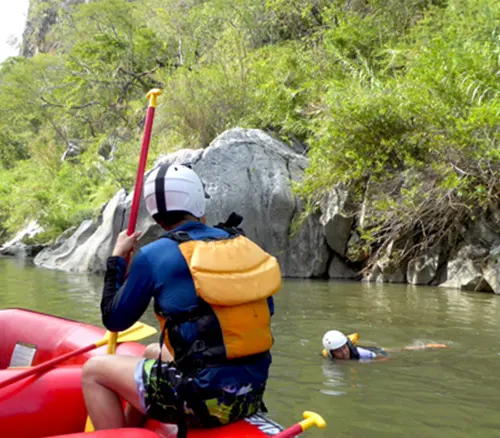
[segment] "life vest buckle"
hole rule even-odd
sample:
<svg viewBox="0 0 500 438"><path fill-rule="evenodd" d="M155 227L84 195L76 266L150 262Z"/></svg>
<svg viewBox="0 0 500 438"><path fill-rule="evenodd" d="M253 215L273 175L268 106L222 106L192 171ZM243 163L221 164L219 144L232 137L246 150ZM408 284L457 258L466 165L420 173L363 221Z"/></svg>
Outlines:
<svg viewBox="0 0 500 438"><path fill-rule="evenodd" d="M191 241L192 239L189 234L185 231L180 230L175 232L169 233L165 236L176 241L176 242L180 244L181 243Z"/></svg>
<svg viewBox="0 0 500 438"><path fill-rule="evenodd" d="M191 350L192 348L192 352L196 353L199 352L203 352L206 348L205 342L202 340L196 340L193 344Z"/></svg>

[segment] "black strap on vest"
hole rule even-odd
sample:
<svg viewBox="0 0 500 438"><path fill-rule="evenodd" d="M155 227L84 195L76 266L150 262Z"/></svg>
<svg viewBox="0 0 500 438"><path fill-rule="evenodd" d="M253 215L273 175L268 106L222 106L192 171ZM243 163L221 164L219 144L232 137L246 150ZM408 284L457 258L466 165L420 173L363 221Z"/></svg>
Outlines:
<svg viewBox="0 0 500 438"><path fill-rule="evenodd" d="M245 236L244 230L238 226L244 221L242 216L234 212L233 211L225 222L221 222L213 227L221 229L227 232L231 235L241 235Z"/></svg>
<svg viewBox="0 0 500 438"><path fill-rule="evenodd" d="M227 365L227 366L250 365L257 362L266 357L269 353L268 351L238 358L229 359L225 358L225 351L223 345L219 347L212 345L206 345L205 341L201 339L194 342L187 351L180 347L171 339L172 348L174 349L175 362L175 366L187 375L192 376L202 369ZM164 339L165 331L169 331L169 339L172 335L172 329L186 322L193 322L198 321L202 318L209 318L213 316L213 312L209 304L199 297L199 303L196 309L184 312L174 315L166 315L157 308L155 308L155 312L165 319L165 323L160 340L161 344ZM197 353L199 353L198 358L192 358ZM207 354L203 354L206 350L210 350Z"/></svg>
<svg viewBox="0 0 500 438"><path fill-rule="evenodd" d="M199 240L205 241L224 240L236 237L240 235L245 236L244 230L238 227L243 220L242 216L232 211L227 220L218 224L213 227L218 228L223 230L227 232L230 236L220 237L207 237ZM173 240L179 244L193 240L190 236L188 232L180 230L182 231L168 232L161 237L166 238Z"/></svg>
<svg viewBox="0 0 500 438"><path fill-rule="evenodd" d="M359 360L360 358L359 352L358 352L356 347L355 347L352 342L348 337L347 344L350 351L350 359L353 360Z"/></svg>
<svg viewBox="0 0 500 438"><path fill-rule="evenodd" d="M177 438L187 438L187 425L186 416L184 408L185 396L185 391L182 390L185 385L185 380L184 378L175 386L175 404L177 432ZM156 362L156 381L160 383L160 376L163 371L162 351L165 331L167 327L166 323L160 335L159 343L160 347L160 350L158 358Z"/></svg>
<svg viewBox="0 0 500 438"><path fill-rule="evenodd" d="M194 415L207 427L216 426L220 423L212 419L207 407L203 401L204 397L193 383L193 379L191 375L184 375L184 371L177 367L177 362L170 362L168 366L174 366L183 376L175 387L176 401L175 400L176 420L176 424L178 429L177 438L187 438L187 421L184 403L187 402ZM162 366L163 362L161 358L165 332L168 328L166 323L160 335L159 343L160 345L160 353L157 360L156 373L156 378L159 382L159 376L162 371Z"/></svg>

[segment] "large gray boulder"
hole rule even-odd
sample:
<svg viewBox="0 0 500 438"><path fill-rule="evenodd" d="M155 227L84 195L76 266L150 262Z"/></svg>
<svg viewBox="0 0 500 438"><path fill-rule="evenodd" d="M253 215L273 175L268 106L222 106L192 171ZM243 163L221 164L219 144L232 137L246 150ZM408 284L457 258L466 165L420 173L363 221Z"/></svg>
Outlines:
<svg viewBox="0 0 500 438"><path fill-rule="evenodd" d="M34 260L35 265L46 268L85 273L86 272L100 273L104 272L106 259L110 255L118 233L122 228L124 221L124 210L121 206L126 198L125 190L120 190L106 206L100 219L101 224L99 226L91 220L85 220L71 236L60 237L55 245L45 249L36 256Z"/></svg>
<svg viewBox="0 0 500 438"><path fill-rule="evenodd" d="M407 265L405 261L400 261L398 255L404 252L408 244L408 238L403 238L398 241L391 241L376 261L370 273L362 279L369 282L384 283L382 282L393 283L406 283L406 271Z"/></svg>
<svg viewBox="0 0 500 438"><path fill-rule="evenodd" d="M330 248L336 253L342 257L346 255L347 243L350 237L352 224L354 218L344 213L348 198L348 191L339 184L330 190L323 198L320 204L322 213L320 217L320 222L323 227L323 231L327 242Z"/></svg>
<svg viewBox="0 0 500 438"><path fill-rule="evenodd" d="M206 184L206 189L211 197L207 203L207 220L210 225L224 221L233 210L244 217L242 226L249 237L279 259L284 277L311 277L322 276L327 273L330 253L318 215L310 215L293 234L292 228L302 211L299 200L291 193L291 183L302 179L307 163L307 159L262 131L236 128L224 133L215 139L209 147L203 150L182 150L160 158L155 165L167 162L172 164L189 163ZM105 260L110 254L119 231L126 228L133 194L126 195L121 190L105 208L100 226L89 236L84 233L71 237L62 247L45 249L34 261L38 266L80 272L102 272L105 268ZM138 245L143 245L157 238L163 231L150 218L142 202L136 229L143 232Z"/></svg>
<svg viewBox="0 0 500 438"><path fill-rule="evenodd" d="M491 249L490 254L490 258L483 272L485 280L491 288L496 294L500 294L500 244Z"/></svg>
<svg viewBox="0 0 500 438"><path fill-rule="evenodd" d="M348 266L346 264L338 255L334 254L328 268L328 277L332 279L345 280L356 280L360 278L360 274Z"/></svg>
<svg viewBox="0 0 500 438"><path fill-rule="evenodd" d="M30 239L43 232L45 230L38 223L37 221L33 220L28 223L11 239L0 246L0 255L19 257L31 257L40 252L45 247L42 245L28 245L22 242L26 238Z"/></svg>
<svg viewBox="0 0 500 438"><path fill-rule="evenodd" d="M493 290L489 283L485 280L482 270L484 262L489 257L489 250L479 245L465 245L448 261L446 274L447 280L440 284L439 287L452 288L456 288L464 290L481 291L486 291L490 292Z"/></svg>
<svg viewBox="0 0 500 438"><path fill-rule="evenodd" d="M441 261L440 248L434 248L436 249L430 250L423 254L410 260L407 267L407 279L409 284L418 285L430 285L436 277Z"/></svg>

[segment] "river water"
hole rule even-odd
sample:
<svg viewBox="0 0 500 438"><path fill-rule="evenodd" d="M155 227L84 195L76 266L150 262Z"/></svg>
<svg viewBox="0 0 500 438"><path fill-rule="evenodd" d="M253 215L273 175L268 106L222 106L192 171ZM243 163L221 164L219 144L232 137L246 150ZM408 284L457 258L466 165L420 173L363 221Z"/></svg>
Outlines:
<svg viewBox="0 0 500 438"><path fill-rule="evenodd" d="M403 285L375 285L353 282L336 282L285 280L283 288L276 297L276 313L273 319L274 336L273 361L266 400L272 418L286 427L301 419L303 410L314 410L324 417L328 425L326 431L312 430L303 436L318 437L419 437L500 437L500 296L482 293L468 293L455 290ZM0 257L0 308L22 307L100 325L99 306L102 278L70 274L36 268L28 261ZM365 363L351 361L332 363L320 357L322 335L329 329L339 329L347 333L356 332L361 336L359 343L397 349L409 345L418 345L432 342L448 344L448 349L390 352L390 360ZM154 324L156 320L149 309L142 321Z"/></svg>

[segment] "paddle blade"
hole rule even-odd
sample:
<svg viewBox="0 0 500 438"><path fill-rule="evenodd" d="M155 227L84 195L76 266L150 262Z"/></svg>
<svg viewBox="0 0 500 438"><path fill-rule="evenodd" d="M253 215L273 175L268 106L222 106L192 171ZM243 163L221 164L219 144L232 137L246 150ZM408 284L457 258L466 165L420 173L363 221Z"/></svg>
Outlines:
<svg viewBox="0 0 500 438"><path fill-rule="evenodd" d="M129 328L117 334L117 341L118 343L139 341L157 333L157 329L153 327L146 324L139 322L137 322ZM116 332L111 332L107 331L104 338L95 344L97 348L108 343L111 337Z"/></svg>
<svg viewBox="0 0 500 438"><path fill-rule="evenodd" d="M95 430L91 421L90 417L87 417L86 423L85 426L84 432L88 433L90 432L94 432Z"/></svg>
<svg viewBox="0 0 500 438"><path fill-rule="evenodd" d="M131 342L141 340L153 335L158 331L156 328L140 322L136 322L135 324L126 330L118 333L117 342L123 343L124 342Z"/></svg>

